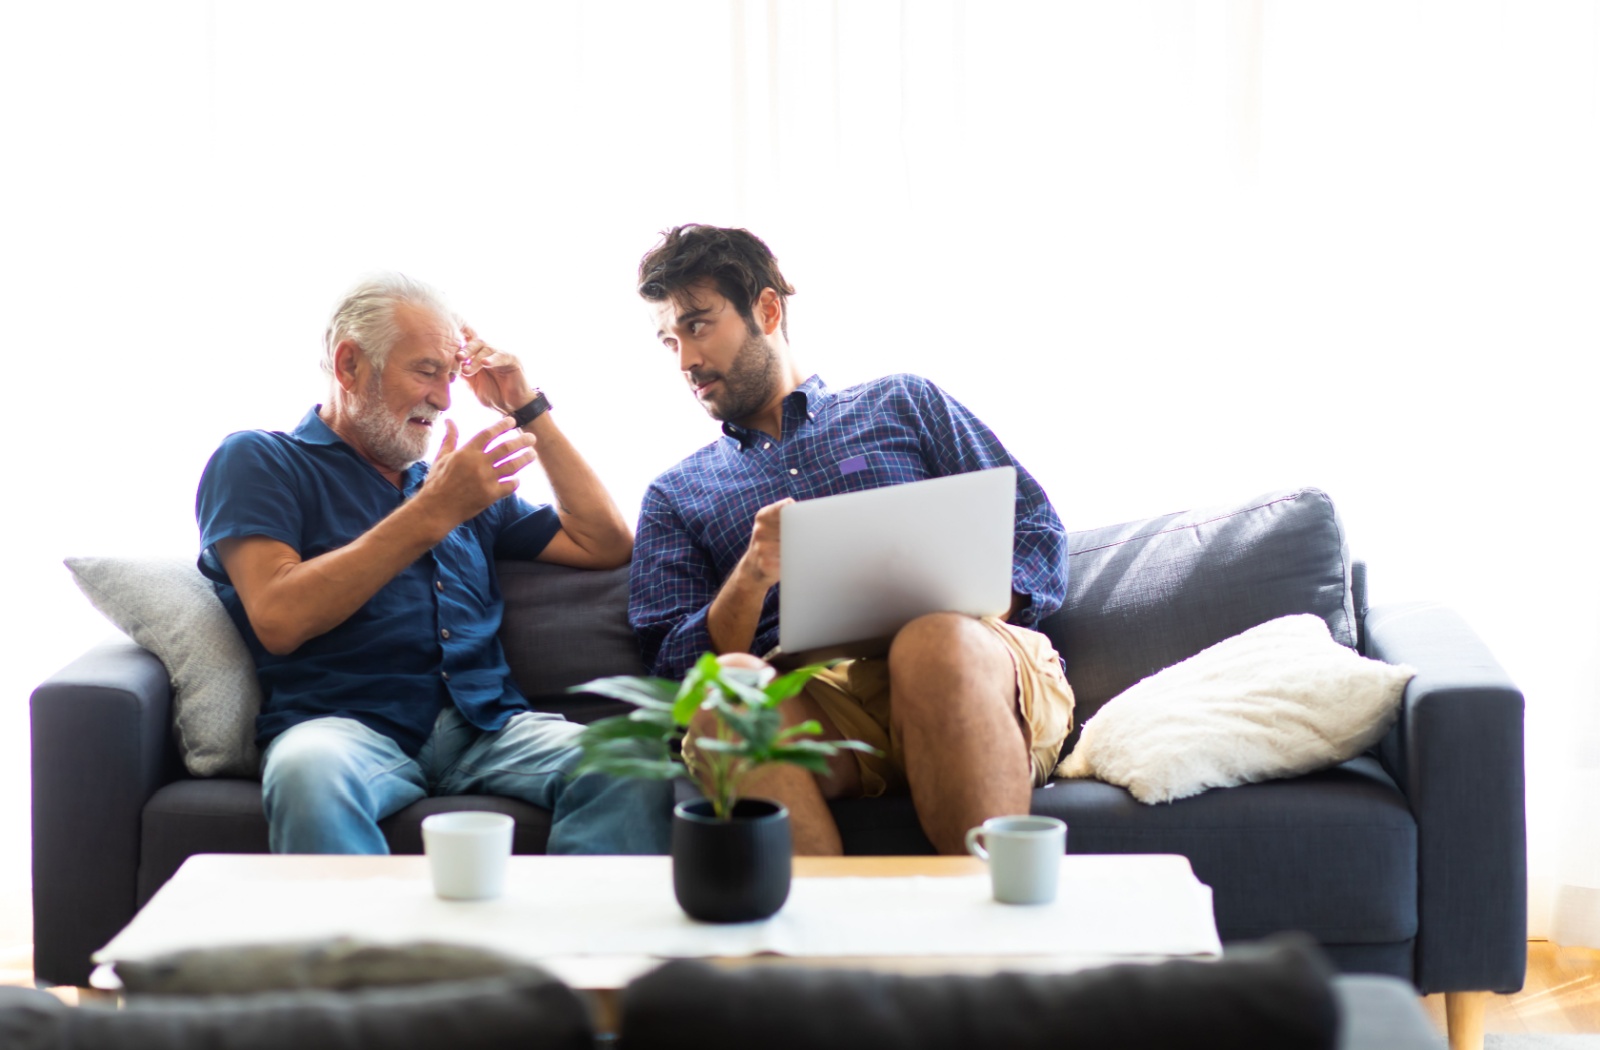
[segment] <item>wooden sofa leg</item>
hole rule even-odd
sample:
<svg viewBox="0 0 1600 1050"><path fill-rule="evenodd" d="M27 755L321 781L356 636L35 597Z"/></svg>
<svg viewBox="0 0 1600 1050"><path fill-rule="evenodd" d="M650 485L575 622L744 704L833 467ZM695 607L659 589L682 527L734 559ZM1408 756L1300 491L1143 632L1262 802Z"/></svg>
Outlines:
<svg viewBox="0 0 1600 1050"><path fill-rule="evenodd" d="M1485 1010L1490 992L1447 992L1445 996L1446 1025L1450 1050L1482 1050L1484 1037L1484 1026Z"/></svg>

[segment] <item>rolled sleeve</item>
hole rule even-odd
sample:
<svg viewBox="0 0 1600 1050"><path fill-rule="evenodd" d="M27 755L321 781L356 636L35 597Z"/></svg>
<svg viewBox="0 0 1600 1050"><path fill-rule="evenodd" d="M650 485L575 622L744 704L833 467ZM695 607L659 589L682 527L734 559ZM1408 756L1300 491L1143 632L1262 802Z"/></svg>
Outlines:
<svg viewBox="0 0 1600 1050"><path fill-rule="evenodd" d="M494 507L497 518L493 549L496 559L529 561L538 557L562 527L559 515L554 506L530 504L513 494L502 498Z"/></svg>
<svg viewBox="0 0 1600 1050"><path fill-rule="evenodd" d="M1040 484L1004 447L991 430L968 409L932 383L922 383L920 412L925 455L938 465L940 474L955 474L1008 465L1017 470L1013 573L1013 590L1027 597L1029 603L1013 618L1020 626L1033 626L1059 609L1065 599L1067 563L1065 529Z"/></svg>

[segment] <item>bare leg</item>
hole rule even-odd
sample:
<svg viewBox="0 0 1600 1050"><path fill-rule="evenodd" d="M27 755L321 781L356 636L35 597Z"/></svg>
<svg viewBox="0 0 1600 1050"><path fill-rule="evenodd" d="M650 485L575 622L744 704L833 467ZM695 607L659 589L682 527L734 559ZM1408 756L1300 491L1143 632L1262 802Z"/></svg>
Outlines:
<svg viewBox="0 0 1600 1050"><path fill-rule="evenodd" d="M1031 765L1017 707L1015 668L1003 642L981 623L963 615L942 613L919 618L901 630L890 651L891 721L901 744L910 791L925 833L941 854L964 854L966 830L993 816L1028 813L1031 801Z"/></svg>

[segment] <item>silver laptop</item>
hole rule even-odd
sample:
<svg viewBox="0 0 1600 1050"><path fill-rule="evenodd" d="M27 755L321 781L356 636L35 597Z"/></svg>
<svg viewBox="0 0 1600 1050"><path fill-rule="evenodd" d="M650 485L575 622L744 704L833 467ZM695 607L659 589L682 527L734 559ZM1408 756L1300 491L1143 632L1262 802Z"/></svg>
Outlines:
<svg viewBox="0 0 1600 1050"><path fill-rule="evenodd" d="M797 502L781 511L780 646L767 658L782 667L837 656L882 655L898 630L917 616L946 610L978 616L1004 614L1011 604L1016 472L1011 466L997 468Z"/></svg>

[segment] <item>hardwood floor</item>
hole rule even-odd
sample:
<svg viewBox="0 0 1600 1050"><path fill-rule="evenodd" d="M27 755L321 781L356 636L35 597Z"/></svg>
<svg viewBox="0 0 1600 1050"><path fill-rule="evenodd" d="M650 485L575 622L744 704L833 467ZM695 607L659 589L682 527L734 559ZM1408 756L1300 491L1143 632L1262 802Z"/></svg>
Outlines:
<svg viewBox="0 0 1600 1050"><path fill-rule="evenodd" d="M1485 1011L1484 1028L1485 1033L1600 1033L1600 950L1564 947L1544 941L1531 941L1529 945L1528 971L1522 991L1512 995L1489 997ZM1442 1033L1445 1029L1444 995L1424 996L1423 1004Z"/></svg>
<svg viewBox="0 0 1600 1050"><path fill-rule="evenodd" d="M1524 990L1509 996L1491 996L1486 1007L1484 1029L1489 1033L1600 1033L1600 950L1564 947L1539 940L1529 943L1529 964ZM12 942L0 944L0 985L32 986L31 945ZM1444 996L1436 995L1423 998L1423 1004L1442 1033L1445 1029ZM77 989L63 988L51 990L67 1003L77 1003Z"/></svg>

